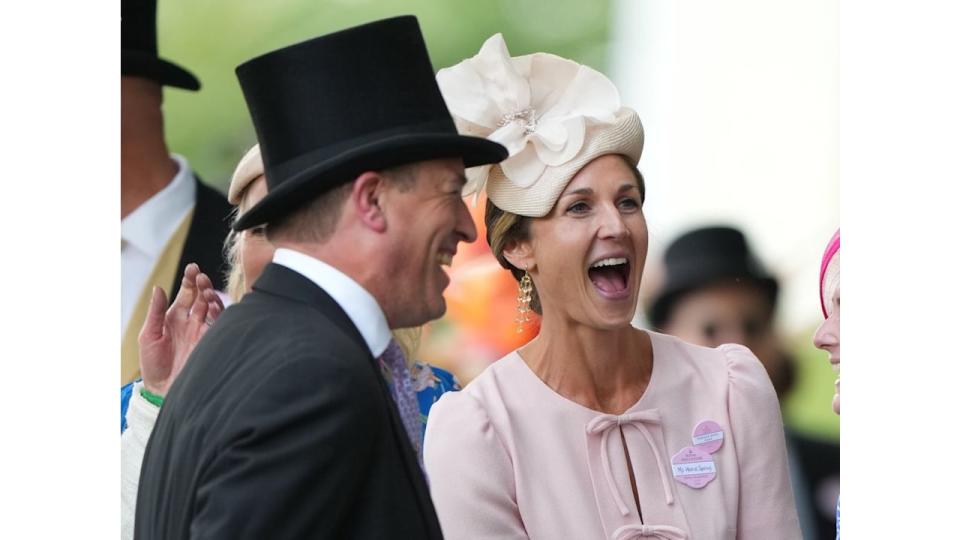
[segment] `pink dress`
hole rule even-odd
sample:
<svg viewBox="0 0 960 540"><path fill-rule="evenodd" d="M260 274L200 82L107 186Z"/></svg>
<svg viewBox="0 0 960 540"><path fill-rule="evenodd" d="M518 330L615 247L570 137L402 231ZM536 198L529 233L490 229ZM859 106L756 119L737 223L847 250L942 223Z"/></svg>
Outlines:
<svg viewBox="0 0 960 540"><path fill-rule="evenodd" d="M620 417L591 410L555 393L534 374L515 351L493 364L460 392L444 394L431 411L426 432L425 461L433 499L446 539L600 539L625 540L633 538L722 540L726 539L789 540L801 538L788 471L783 429L777 397L762 365L746 347L726 344L715 349L693 346L670 336L649 332L655 357L650 383L640 400ZM693 444L693 429L705 419L718 423L724 434L721 446L710 455L716 476L703 487L694 488L676 479L671 458ZM632 492L621 432L626 442L637 486L639 511Z"/></svg>

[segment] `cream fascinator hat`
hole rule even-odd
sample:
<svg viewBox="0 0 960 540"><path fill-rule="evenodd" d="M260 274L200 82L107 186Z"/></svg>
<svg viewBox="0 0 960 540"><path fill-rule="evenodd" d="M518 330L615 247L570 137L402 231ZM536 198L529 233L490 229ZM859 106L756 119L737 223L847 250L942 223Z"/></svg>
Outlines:
<svg viewBox="0 0 960 540"><path fill-rule="evenodd" d="M480 136L499 143L508 149L510 157L498 164L484 165L467 169L468 180L462 195L478 194L483 188L492 202L505 211L528 217L541 217L550 212L563 189L574 175L593 159L606 154L623 154L635 167L641 155L645 135L638 115L634 110L621 106L618 90L604 75L589 67L551 54L539 53L511 58L501 34L496 34L485 42L476 56L438 72L437 79L444 98L460 132L465 135Z"/></svg>
<svg viewBox="0 0 960 540"><path fill-rule="evenodd" d="M228 190L228 202L232 205L237 206L240 202L244 191L255 179L264 174L264 167L260 151L259 143L252 147L241 159L234 172Z"/></svg>

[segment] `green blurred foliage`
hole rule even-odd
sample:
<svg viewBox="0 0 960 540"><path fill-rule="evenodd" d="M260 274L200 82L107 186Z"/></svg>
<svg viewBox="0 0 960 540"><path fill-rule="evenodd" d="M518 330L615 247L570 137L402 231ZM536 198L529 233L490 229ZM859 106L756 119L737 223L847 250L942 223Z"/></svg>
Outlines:
<svg viewBox="0 0 960 540"><path fill-rule="evenodd" d="M794 353L796 364L796 380L793 389L783 402L784 421L793 428L812 436L832 440L838 440L840 435L840 418L833 413L831 406L834 393L834 385L837 375L830 366L827 353L814 347L812 341L815 327L790 339L790 350Z"/></svg>
<svg viewBox="0 0 960 540"><path fill-rule="evenodd" d="M158 3L158 37L160 55L189 69L201 80L202 88L198 93L166 88L164 108L167 138L171 151L185 155L199 175L208 183L225 191L237 160L256 142L246 106L234 73L235 66L260 54L323 34L386 17L409 14L418 16L435 69L449 66L476 54L485 39L498 32L503 33L513 55L544 51L564 56L603 70L607 59L609 0L495 0L482 2L462 0L314 0L236 1L214 0L165 0Z"/></svg>

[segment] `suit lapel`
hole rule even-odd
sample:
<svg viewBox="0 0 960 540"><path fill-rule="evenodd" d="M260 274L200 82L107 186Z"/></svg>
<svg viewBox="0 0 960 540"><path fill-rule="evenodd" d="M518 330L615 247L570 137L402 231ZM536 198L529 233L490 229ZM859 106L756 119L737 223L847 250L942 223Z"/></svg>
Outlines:
<svg viewBox="0 0 960 540"><path fill-rule="evenodd" d="M196 189L195 205L193 215L177 268L177 273L169 288L169 298L175 298L181 283L185 266L193 262L198 264L201 270L210 277L215 289L222 291L225 289L225 278L228 268L223 251L225 239L230 230L229 219L231 207L223 195L199 181L199 177L194 174Z"/></svg>
<svg viewBox="0 0 960 540"><path fill-rule="evenodd" d="M359 331L339 305L321 288L304 276L281 265L270 263L252 287L256 290L285 297L293 301L314 306L339 328L366 353L364 361L373 372L378 381L388 417L394 441L402 457L406 474L414 490L425 526L433 537L441 538L439 526L423 473L414 450L408 438L396 405L383 377L377 362L370 353L366 343Z"/></svg>

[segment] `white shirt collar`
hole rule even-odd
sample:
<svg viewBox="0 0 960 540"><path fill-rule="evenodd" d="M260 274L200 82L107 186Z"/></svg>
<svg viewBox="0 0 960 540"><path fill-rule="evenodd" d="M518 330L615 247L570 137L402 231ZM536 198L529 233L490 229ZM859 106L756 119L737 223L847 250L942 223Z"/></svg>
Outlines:
<svg viewBox="0 0 960 540"><path fill-rule="evenodd" d="M138 207L121 221L121 236L124 241L151 257L158 256L176 229L194 204L196 188L192 172L185 158L176 154L169 156L178 164L178 172L169 184Z"/></svg>
<svg viewBox="0 0 960 540"><path fill-rule="evenodd" d="M385 315L374 297L353 279L335 268L313 257L288 248L278 248L274 253L273 262L286 267L308 278L325 291L344 311L357 328L375 358L380 356L386 349L392 337Z"/></svg>

